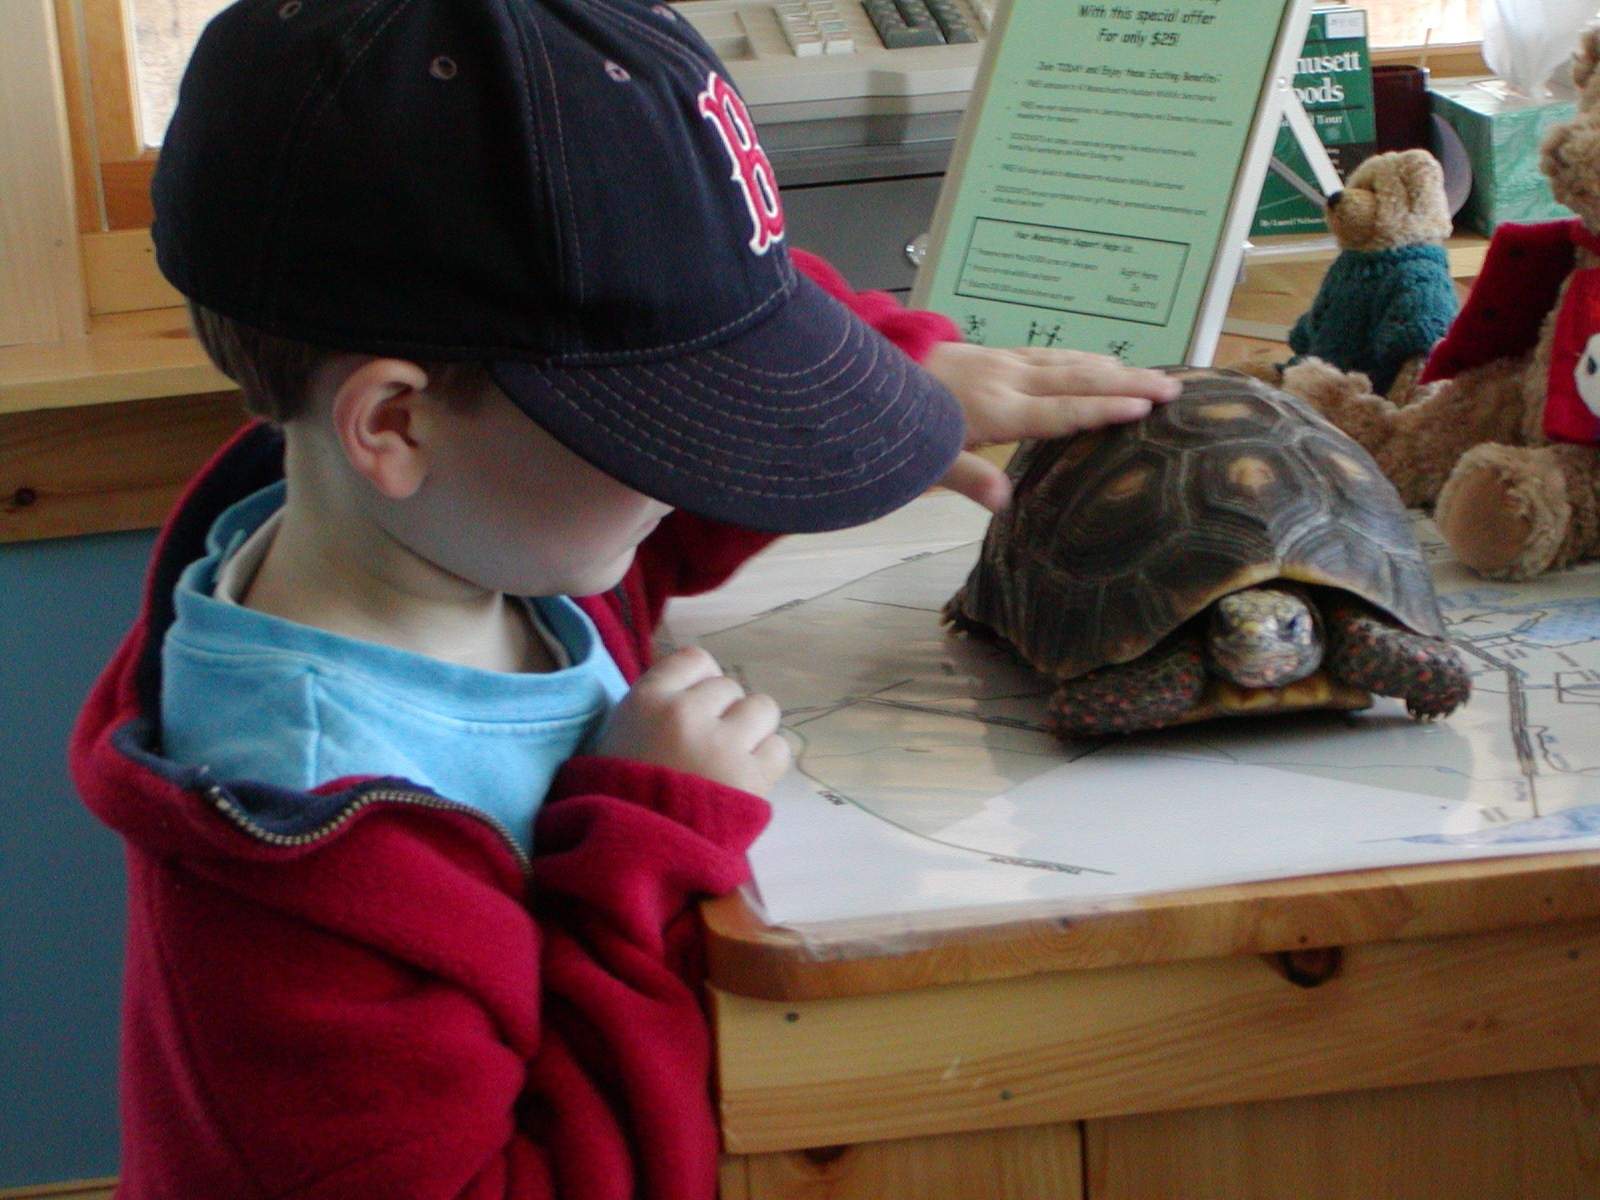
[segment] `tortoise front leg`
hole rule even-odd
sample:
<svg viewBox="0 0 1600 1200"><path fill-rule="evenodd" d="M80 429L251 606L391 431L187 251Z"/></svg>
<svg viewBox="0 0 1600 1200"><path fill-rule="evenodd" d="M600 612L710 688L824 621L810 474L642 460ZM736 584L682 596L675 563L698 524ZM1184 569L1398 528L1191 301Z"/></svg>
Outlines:
<svg viewBox="0 0 1600 1200"><path fill-rule="evenodd" d="M1334 599L1324 605L1330 644L1325 666L1336 679L1377 694L1403 698L1412 717L1428 719L1447 715L1469 699L1471 687L1468 669L1458 650L1447 641L1415 632L1386 619L1358 602Z"/></svg>
<svg viewBox="0 0 1600 1200"><path fill-rule="evenodd" d="M1173 722L1194 708L1206 686L1204 658L1199 637L1186 634L1167 639L1139 658L1127 663L1106 666L1061 683L1048 704L1048 723L1051 731L1062 738L1153 730Z"/></svg>

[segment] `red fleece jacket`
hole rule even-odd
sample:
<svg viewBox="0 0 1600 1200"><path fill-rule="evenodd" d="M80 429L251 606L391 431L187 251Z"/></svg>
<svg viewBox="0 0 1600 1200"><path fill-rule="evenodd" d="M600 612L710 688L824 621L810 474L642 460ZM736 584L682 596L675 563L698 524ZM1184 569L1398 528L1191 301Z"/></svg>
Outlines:
<svg viewBox="0 0 1600 1200"><path fill-rule="evenodd" d="M281 441L264 426L249 426L192 485L159 540L141 616L91 694L72 740L72 770L89 808L127 841L129 896L122 1063L123 1167L119 1197L195 1200L564 1197L574 1200L708 1200L715 1195L717 1132L710 1091L711 1039L702 1009L697 901L735 888L749 876L744 854L768 817L763 800L692 775L594 755L574 758L561 769L538 819L532 861L471 810L396 780L347 779L305 795L218 780L162 758L157 722L161 642L172 615L172 587L224 507L281 475ZM651 536L616 592L580 601L630 680L650 662L650 634L669 596L715 587L770 538L676 513ZM825 263L796 254L799 265L917 357L954 331L942 318L906 312L884 295L853 296Z"/></svg>

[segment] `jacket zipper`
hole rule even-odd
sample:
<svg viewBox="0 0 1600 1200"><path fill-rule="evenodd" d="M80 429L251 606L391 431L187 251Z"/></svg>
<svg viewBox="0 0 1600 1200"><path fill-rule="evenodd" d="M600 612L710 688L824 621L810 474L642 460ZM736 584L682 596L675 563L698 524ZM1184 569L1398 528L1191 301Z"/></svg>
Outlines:
<svg viewBox="0 0 1600 1200"><path fill-rule="evenodd" d="M465 813L486 824L497 833L518 862L524 875L531 874L531 859L503 824L478 809L425 792L400 788L378 787L362 792L324 824L301 834L281 834L262 828L238 805L221 785L211 784L205 790L206 797L221 814L244 833L268 844L284 847L304 846L330 836L344 825L358 812L376 803L396 803L437 810Z"/></svg>

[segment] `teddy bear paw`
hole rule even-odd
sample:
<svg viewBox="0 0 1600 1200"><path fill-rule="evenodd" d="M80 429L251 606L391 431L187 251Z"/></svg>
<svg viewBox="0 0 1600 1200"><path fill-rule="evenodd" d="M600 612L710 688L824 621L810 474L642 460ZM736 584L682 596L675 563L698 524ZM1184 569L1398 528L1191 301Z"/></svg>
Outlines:
<svg viewBox="0 0 1600 1200"><path fill-rule="evenodd" d="M1386 406L1386 402L1373 394L1370 377L1360 371L1346 371L1323 359L1313 356L1305 356L1295 361L1283 371L1280 387L1304 400L1333 420L1353 409L1369 407L1375 402Z"/></svg>
<svg viewBox="0 0 1600 1200"><path fill-rule="evenodd" d="M1281 386L1284 369L1281 362L1260 357L1226 363L1228 368L1275 387Z"/></svg>
<svg viewBox="0 0 1600 1200"><path fill-rule="evenodd" d="M1531 578L1549 569L1566 536L1572 514L1563 473L1536 449L1483 443L1462 455L1440 492L1434 514L1439 531L1462 563L1488 578L1515 580Z"/></svg>

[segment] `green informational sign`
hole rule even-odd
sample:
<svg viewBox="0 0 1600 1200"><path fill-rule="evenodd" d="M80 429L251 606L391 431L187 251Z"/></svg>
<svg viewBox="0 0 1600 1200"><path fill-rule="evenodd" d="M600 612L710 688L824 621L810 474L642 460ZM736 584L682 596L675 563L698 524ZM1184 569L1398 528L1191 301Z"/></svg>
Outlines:
<svg viewBox="0 0 1600 1200"><path fill-rule="evenodd" d="M1234 282L1309 16L1309 0L1143 0L1125 5L1051 0L1012 0L997 20L939 201L927 259L919 273L912 301L951 316L971 341L1000 346L1049 345L1111 353L1138 365L1208 362Z"/></svg>

